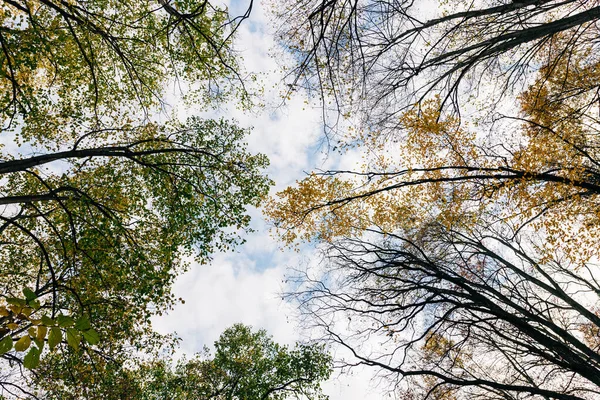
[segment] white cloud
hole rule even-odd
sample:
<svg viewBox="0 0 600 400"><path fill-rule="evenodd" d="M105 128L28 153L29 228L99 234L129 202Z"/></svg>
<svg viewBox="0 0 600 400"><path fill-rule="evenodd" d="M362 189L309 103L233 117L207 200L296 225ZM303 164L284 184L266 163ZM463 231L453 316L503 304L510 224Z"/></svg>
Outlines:
<svg viewBox="0 0 600 400"><path fill-rule="evenodd" d="M290 314L289 305L281 301L277 294L280 290L285 268L275 267L258 270L254 261L239 252L235 254L217 255L212 265L196 265L193 269L178 280L175 286L175 294L184 298L186 303L178 306L167 316L158 322L158 330L163 331L176 331L183 340L183 350L187 352L199 351L204 344L212 344L224 329L238 322L266 329L277 341L287 343L293 342L294 331L286 316Z"/></svg>
<svg viewBox="0 0 600 400"><path fill-rule="evenodd" d="M262 252L248 251L262 257L264 265L258 265L255 257L248 257L243 245L237 253L217 254L211 265L194 265L192 269L177 280L174 291L176 296L184 298L185 304L178 305L169 315L155 319L154 326L161 333L177 333L182 339L181 350L187 354L192 354L201 350L204 345L211 346L223 330L237 322L265 329L278 343L290 345L299 340L311 336L311 332L304 332L298 327L295 306L281 298L281 293L285 288L285 275L289 266L297 266L305 259L304 255L291 251ZM323 385L325 393L329 395L331 400L365 400L381 398L381 391L372 385L370 370L356 369L347 374L334 373L333 377ZM264 237L266 233L262 231L257 237ZM342 350L334 350L338 356Z"/></svg>
<svg viewBox="0 0 600 400"><path fill-rule="evenodd" d="M178 306L168 315L154 320L154 326L161 333L177 332L182 339L182 351L189 354L200 351L205 344L211 346L224 329L238 322L266 329L278 343L287 344L311 336L310 332L302 331L297 324L295 306L281 299L287 267L298 267L311 258L311 254L281 251L274 239L270 237L265 223L259 210L251 210L255 232L247 237L247 242L233 253L216 254L212 265L196 265L187 273L178 278L174 288L175 296L184 298L186 303ZM353 166L360 158L359 154L324 159L319 150L318 142L322 134L320 109L308 107L299 95L287 100L285 107L277 107L281 102L279 83L281 79L278 63L268 55L274 44L272 35L268 32L267 19L261 5L255 3L250 19L243 23L238 33L237 48L243 57L247 70L259 74L259 79L264 79L265 95L261 100L266 104L262 112L244 112L232 106L220 111L218 117L235 118L242 126L254 128L248 139L249 151L265 153L272 160L268 175L277 182L275 190L280 190L304 177L305 173L319 166L332 165ZM374 389L370 383L371 371L357 369L350 374L336 375L323 386L331 400L368 400L382 397L381 391ZM234 14L247 5L242 1L234 0L229 6Z"/></svg>

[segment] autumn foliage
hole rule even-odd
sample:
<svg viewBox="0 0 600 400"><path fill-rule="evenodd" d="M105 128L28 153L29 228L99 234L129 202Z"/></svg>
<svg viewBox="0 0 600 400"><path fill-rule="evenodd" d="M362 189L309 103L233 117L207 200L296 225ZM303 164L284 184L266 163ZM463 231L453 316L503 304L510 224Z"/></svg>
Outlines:
<svg viewBox="0 0 600 400"><path fill-rule="evenodd" d="M297 297L308 318L322 326L331 340L351 350L358 363L374 367L391 381L396 394L402 399L504 399L523 398L594 399L598 392L598 317L598 275L600 167L598 86L600 71L596 41L598 2L483 2L448 11L442 1L431 19L416 18L417 2L390 3L341 1L332 3L316 2L304 21L313 38L295 31L303 40L293 51L304 62L295 66L297 84L321 91L326 111L332 95L339 113L330 133L342 158L346 150L362 150L363 160L354 170L317 171L270 199L266 212L284 245L308 241L323 251L325 265L318 274L309 271L299 277ZM324 326L347 315L349 326ZM373 351L372 337L380 338Z"/></svg>

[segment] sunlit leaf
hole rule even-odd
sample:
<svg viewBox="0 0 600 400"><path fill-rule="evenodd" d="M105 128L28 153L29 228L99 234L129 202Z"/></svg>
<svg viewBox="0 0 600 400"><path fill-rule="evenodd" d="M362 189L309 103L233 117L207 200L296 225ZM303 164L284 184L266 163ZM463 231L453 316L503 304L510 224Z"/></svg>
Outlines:
<svg viewBox="0 0 600 400"><path fill-rule="evenodd" d="M71 327L73 326L75 321L73 317L62 315L58 315L56 319L57 322L60 327L66 328Z"/></svg>
<svg viewBox="0 0 600 400"><path fill-rule="evenodd" d="M35 347L31 347L31 348L24 358L23 360L23 364L25 368L32 369L36 368L39 364L40 360L40 351L39 349Z"/></svg>
<svg viewBox="0 0 600 400"><path fill-rule="evenodd" d="M81 335L79 331L74 328L68 328L66 331L66 336L67 342L73 349L78 350L81 339Z"/></svg>
<svg viewBox="0 0 600 400"><path fill-rule="evenodd" d="M60 328L58 327L52 327L49 334L48 339L48 343L51 351L59 344L61 343L62 339L62 332Z"/></svg>
<svg viewBox="0 0 600 400"><path fill-rule="evenodd" d="M32 301L28 301L28 303L33 309L37 310L41 308L41 304L39 300L30 300Z"/></svg>
<svg viewBox="0 0 600 400"><path fill-rule="evenodd" d="M81 332L82 335L88 344L93 345L99 344L98 343L100 339L98 333L94 330L93 329L89 329L89 330Z"/></svg>
<svg viewBox="0 0 600 400"><path fill-rule="evenodd" d="M17 306L21 306L21 307L26 305L26 301L22 299L9 297L10 298L6 298L7 303L11 305Z"/></svg>
<svg viewBox="0 0 600 400"><path fill-rule="evenodd" d="M46 326L41 325L37 327L37 333L36 335L37 339L42 341L45 339L48 329Z"/></svg>
<svg viewBox="0 0 600 400"><path fill-rule="evenodd" d="M13 346L13 341L10 335L5 336L1 341L0 339L0 354L3 354L11 350Z"/></svg>
<svg viewBox="0 0 600 400"><path fill-rule="evenodd" d="M28 349L31 343L31 338L28 336L30 335L26 335L22 337L15 343L14 347L16 351L24 351Z"/></svg>
<svg viewBox="0 0 600 400"><path fill-rule="evenodd" d="M85 315L81 317L75 322L75 328L82 331L90 329L91 327L89 319L89 317Z"/></svg>
<svg viewBox="0 0 600 400"><path fill-rule="evenodd" d="M23 291L23 293L25 297L28 302L33 300L37 298L37 295L32 290L28 288L24 288Z"/></svg>

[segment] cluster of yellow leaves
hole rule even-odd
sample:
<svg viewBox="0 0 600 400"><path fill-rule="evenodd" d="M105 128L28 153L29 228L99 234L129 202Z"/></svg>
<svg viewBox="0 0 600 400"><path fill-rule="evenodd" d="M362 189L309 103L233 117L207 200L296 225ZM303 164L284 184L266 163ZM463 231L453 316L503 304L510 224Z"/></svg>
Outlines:
<svg viewBox="0 0 600 400"><path fill-rule="evenodd" d="M335 236L348 235L354 231L363 229L367 226L360 208L360 202L335 203L337 199L344 198L358 194L353 189L353 184L334 177L324 177L313 174L299 182L297 187L290 187L281 192L278 196L286 201L280 202L270 198L265 207L266 213L270 217L281 234L281 239L289 245L298 239L307 241L316 240L328 242Z"/></svg>
<svg viewBox="0 0 600 400"><path fill-rule="evenodd" d="M558 249L578 266L596 254L600 236L600 209L596 194L585 188L587 184L600 185L600 120L596 90L600 77L600 62L589 49L581 49L570 54L555 54L554 48L565 48L555 43L548 45L545 62L536 79L518 98L521 106L520 127L516 132L495 132L494 148L456 117L442 115L440 98L428 99L400 116L400 130L394 140L375 131L355 133L352 140L363 144L369 159L357 174L311 175L294 187L277 194L279 200L272 200L266 214L276 222L276 227L287 243L297 240L330 240L334 237L355 233L365 227L376 227L384 232L417 227L425 221L435 221L447 227L469 228L476 224L487 224L494 220L509 222L515 231L528 224L545 236L546 246L542 251L550 255ZM503 143L503 135L518 138L516 146ZM509 150L502 154L497 153L498 143ZM508 178L507 169L519 172Z"/></svg>
<svg viewBox="0 0 600 400"><path fill-rule="evenodd" d="M583 334L585 343L591 348L600 353L600 328L596 325L590 322L587 322L580 325L579 329ZM600 317L600 311L595 309L595 314Z"/></svg>
<svg viewBox="0 0 600 400"><path fill-rule="evenodd" d="M470 223L474 203L465 205L472 196L472 191L464 185L456 184L450 187L441 181L450 175L441 168L446 165L464 166L478 156L473 145L474 133L461 128L458 120L453 117L442 118L439 111L440 99L436 98L404 113L401 119L404 130L403 139L390 144L375 132L358 134L369 155L376 154L370 161L365 163L365 172L357 174L322 175L312 174L293 187L288 188L277 194L277 199L271 199L265 212L273 222L283 241L288 244L298 240L330 241L335 237L359 234L367 227L376 227L385 232L392 232L398 229L409 229L417 227L425 221L434 218L445 225L451 226L457 223ZM383 173L370 173L373 169ZM405 182L418 182L405 186Z"/></svg>
<svg viewBox="0 0 600 400"><path fill-rule="evenodd" d="M581 49L570 54L556 53L555 49L562 47L560 42L567 39L558 37L548 48L546 56L550 61L540 69L537 80L519 97L524 118L522 130L526 145L513 154L512 167L532 173L549 173L564 180L560 182L542 184L535 180L525 180L511 189L510 197L527 219L544 210L544 215L536 220L533 225L536 229L545 231L548 249L561 248L573 262L582 263L595 255L600 231L600 210L596 194L585 188L586 184L596 185L600 153L598 149L600 129L596 89L600 76L600 60L592 54L592 49Z"/></svg>
<svg viewBox="0 0 600 400"><path fill-rule="evenodd" d="M464 361L460 350L456 348L456 343L440 334L436 333L429 333L425 339L425 342L421 348L423 352L425 360L436 362L444 358L452 359L454 365L458 367L464 367Z"/></svg>
<svg viewBox="0 0 600 400"><path fill-rule="evenodd" d="M461 127L460 121L455 115L443 116L440 111L441 103L440 97L428 100L404 113L401 118L401 123L406 131L406 135L403 153L411 158L404 160L414 166L422 165L427 168L437 168L450 165L459 166L468 165L470 161L477 159L479 155L474 146L476 134Z"/></svg>
<svg viewBox="0 0 600 400"><path fill-rule="evenodd" d="M439 381L435 378L431 376L424 376L423 379L425 386L426 391L430 393L430 398L434 400L457 400L456 393L458 389L446 386L440 386Z"/></svg>
<svg viewBox="0 0 600 400"><path fill-rule="evenodd" d="M439 363L442 359L449 359L456 368L464 368L464 360L459 350L455 348L456 343L440 334L434 333L429 333L425 339L425 343L421 348L424 356L424 360L435 364ZM457 388L449 386L440 386L438 379L432 376L428 375L423 377L423 382L426 391L431 393L431 397L436 400L457 400L456 394Z"/></svg>

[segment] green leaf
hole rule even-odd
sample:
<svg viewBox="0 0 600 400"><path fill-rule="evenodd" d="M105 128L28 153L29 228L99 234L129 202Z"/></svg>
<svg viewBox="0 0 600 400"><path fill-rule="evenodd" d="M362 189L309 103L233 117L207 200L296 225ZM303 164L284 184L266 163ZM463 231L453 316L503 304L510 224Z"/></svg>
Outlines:
<svg viewBox="0 0 600 400"><path fill-rule="evenodd" d="M30 335L26 335L22 337L15 343L14 347L16 351L24 351L28 349L31 343L31 338L28 336Z"/></svg>
<svg viewBox="0 0 600 400"><path fill-rule="evenodd" d="M13 346L13 341L11 336L7 335L1 340L0 341L0 354L4 354L11 350Z"/></svg>
<svg viewBox="0 0 600 400"><path fill-rule="evenodd" d="M45 339L48 330L46 326L38 326L37 329L36 335L37 339L42 341Z"/></svg>
<svg viewBox="0 0 600 400"><path fill-rule="evenodd" d="M28 307L23 307L20 313L28 317L29 316L33 313L34 310L32 308Z"/></svg>
<svg viewBox="0 0 600 400"><path fill-rule="evenodd" d="M81 335L79 331L73 328L68 328L66 331L67 344L76 350L78 350L81 339Z"/></svg>
<svg viewBox="0 0 600 400"><path fill-rule="evenodd" d="M75 322L75 328L81 331L84 331L90 329L91 327L89 319L86 315L84 315Z"/></svg>
<svg viewBox="0 0 600 400"><path fill-rule="evenodd" d="M24 358L23 360L23 364L26 368L31 369L35 368L39 365L40 359L40 351L37 347L32 347Z"/></svg>
<svg viewBox="0 0 600 400"><path fill-rule="evenodd" d="M9 297L9 298L6 299L7 303L13 305L22 307L26 305L26 301L22 299Z"/></svg>
<svg viewBox="0 0 600 400"><path fill-rule="evenodd" d="M33 291L27 287L23 289L23 293L25 297L28 302L36 299L37 297L37 296L34 291Z"/></svg>
<svg viewBox="0 0 600 400"><path fill-rule="evenodd" d="M41 306L41 304L39 300L30 300L32 301L28 301L28 303L33 309L38 310Z"/></svg>
<svg viewBox="0 0 600 400"><path fill-rule="evenodd" d="M45 343L45 341L43 340L37 339L39 338L34 338L33 340L36 345L41 353L43 350Z"/></svg>
<svg viewBox="0 0 600 400"><path fill-rule="evenodd" d="M83 337L90 345L94 345L98 343L100 339L98 334L95 330L91 329L88 330L83 332L82 333Z"/></svg>
<svg viewBox="0 0 600 400"><path fill-rule="evenodd" d="M47 316L45 315L44 314L41 318L42 323L46 326L52 326L56 325L56 321L55 321Z"/></svg>
<svg viewBox="0 0 600 400"><path fill-rule="evenodd" d="M52 327L49 334L48 341L49 346L51 351L62 341L62 332L60 328L56 327Z"/></svg>
<svg viewBox="0 0 600 400"><path fill-rule="evenodd" d="M67 328L72 327L75 321L74 320L72 317L63 315L59 315L56 319L59 326L65 328Z"/></svg>

